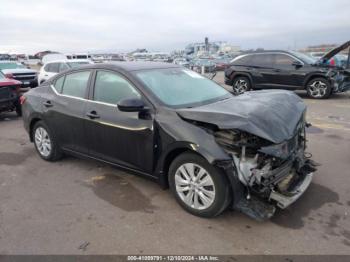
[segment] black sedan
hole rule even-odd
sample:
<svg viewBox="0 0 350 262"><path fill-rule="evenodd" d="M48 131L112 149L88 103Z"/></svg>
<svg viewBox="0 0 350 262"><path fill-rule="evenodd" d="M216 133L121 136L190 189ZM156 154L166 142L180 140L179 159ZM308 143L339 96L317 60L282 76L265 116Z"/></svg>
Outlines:
<svg viewBox="0 0 350 262"><path fill-rule="evenodd" d="M204 217L213 217L224 211L228 206L241 211L257 219L264 219L273 215L276 206L285 208L299 198L310 184L314 170L313 162L305 157L304 151L306 146L305 131L305 104L294 94L287 91L271 91L251 92L238 96L234 96L216 83L192 71L176 65L159 63L121 62L122 63L92 65L70 70L56 76L35 89L29 91L22 100L24 125L40 157L49 161L57 161L64 153L102 161L156 180L165 188L169 186L180 205L192 214Z"/></svg>

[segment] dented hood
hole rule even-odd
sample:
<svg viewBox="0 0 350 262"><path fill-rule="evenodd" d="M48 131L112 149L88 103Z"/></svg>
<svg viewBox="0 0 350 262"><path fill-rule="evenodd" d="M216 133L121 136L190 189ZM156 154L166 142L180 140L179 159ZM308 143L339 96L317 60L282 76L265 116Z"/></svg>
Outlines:
<svg viewBox="0 0 350 262"><path fill-rule="evenodd" d="M297 125L306 109L304 102L293 92L282 90L265 90L250 92L211 104L193 108L180 109L176 111L182 118L216 125L221 129L238 129L255 135L277 144L292 138L295 133Z"/></svg>

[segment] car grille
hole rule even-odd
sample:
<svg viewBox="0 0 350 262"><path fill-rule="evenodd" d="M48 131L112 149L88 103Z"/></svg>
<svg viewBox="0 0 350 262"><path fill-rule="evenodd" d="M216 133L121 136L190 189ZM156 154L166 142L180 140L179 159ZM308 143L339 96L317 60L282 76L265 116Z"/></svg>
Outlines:
<svg viewBox="0 0 350 262"><path fill-rule="evenodd" d="M9 87L1 87L0 90L0 102L4 102L7 101L12 98L12 93Z"/></svg>
<svg viewBox="0 0 350 262"><path fill-rule="evenodd" d="M36 74L34 73L15 73L14 75L13 73L13 78L19 81L30 81L35 79L36 78Z"/></svg>

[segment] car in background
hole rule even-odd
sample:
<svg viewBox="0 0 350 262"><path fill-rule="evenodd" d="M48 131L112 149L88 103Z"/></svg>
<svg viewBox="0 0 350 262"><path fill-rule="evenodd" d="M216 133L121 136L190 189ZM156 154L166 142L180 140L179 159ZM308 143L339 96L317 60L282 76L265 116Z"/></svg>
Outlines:
<svg viewBox="0 0 350 262"><path fill-rule="evenodd" d="M190 66L190 62L185 58L179 57L181 58L175 58L173 61L173 63L184 67L189 68Z"/></svg>
<svg viewBox="0 0 350 262"><path fill-rule="evenodd" d="M330 59L322 62L323 63L326 65L333 66L341 67L345 67L346 64L348 59L348 56L344 54L338 54L336 55ZM308 53L313 57L314 57L318 60L322 59L322 57L327 53L321 52L310 52L312 53Z"/></svg>
<svg viewBox="0 0 350 262"><path fill-rule="evenodd" d="M37 72L36 70L30 69L25 66L22 64L15 61L0 61L0 71L8 78L16 80L22 82L21 88L34 88L38 85Z"/></svg>
<svg viewBox="0 0 350 262"><path fill-rule="evenodd" d="M39 73L38 80L39 84L41 84L50 78L54 76L59 73L69 69L78 67L84 65L93 64L93 62L85 59L81 60L75 59L71 59L73 60L64 60L52 61L48 62L42 66Z"/></svg>
<svg viewBox="0 0 350 262"><path fill-rule="evenodd" d="M214 59L213 61L215 65L215 69L218 71L220 71L224 70L230 66L230 63L232 59L230 58L219 58L221 57Z"/></svg>
<svg viewBox="0 0 350 262"><path fill-rule="evenodd" d="M139 174L159 182L165 188L169 187L178 203L186 210L192 214L203 217L213 217L219 215L229 206L259 220L268 219L273 215L277 207L286 208L299 198L310 185L315 168L310 158L305 156L306 140L305 125L306 104L295 94L284 90L252 92L238 96L234 96L220 85L190 70L174 64L151 62L121 62L107 64L96 64L68 70L53 77L38 88L26 93L23 102L23 119L25 128L39 156L46 161L57 161L66 153L105 162Z"/></svg>
<svg viewBox="0 0 350 262"><path fill-rule="evenodd" d="M344 67L333 67L325 64L324 62L329 60L342 50L350 47L350 41L349 41L319 58L320 59L316 59L311 56L298 52L280 50L255 52L241 55L232 60L231 65L225 72L225 83L232 86L234 93L239 94L252 89L276 89L299 90L306 90L309 97L318 99L327 98L333 93L344 92L350 89L350 73L348 64Z"/></svg>
<svg viewBox="0 0 350 262"><path fill-rule="evenodd" d="M0 113L3 112L16 111L17 115L21 117L22 113L20 102L20 88L23 84L21 82L13 79L7 78L4 74L0 72Z"/></svg>
<svg viewBox="0 0 350 262"><path fill-rule="evenodd" d="M208 73L215 72L215 64L213 60L214 59L206 58L197 58L192 60L191 66L195 72L201 73L204 66L204 73Z"/></svg>

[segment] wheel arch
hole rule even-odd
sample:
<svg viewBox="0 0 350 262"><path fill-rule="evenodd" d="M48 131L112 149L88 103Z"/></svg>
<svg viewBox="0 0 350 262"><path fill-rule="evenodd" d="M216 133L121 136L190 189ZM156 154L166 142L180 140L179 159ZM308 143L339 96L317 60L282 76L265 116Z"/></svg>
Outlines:
<svg viewBox="0 0 350 262"><path fill-rule="evenodd" d="M195 154L207 160L210 164L214 163L216 159L208 152L205 151L191 143L181 142L180 142L173 145L167 150L162 154L158 161L158 162L155 173L159 175L159 181L162 187L165 189L169 187L168 178L168 174L170 166L174 159L180 155L186 152Z"/></svg>
<svg viewBox="0 0 350 262"><path fill-rule="evenodd" d="M29 137L31 142L33 142L34 141L33 136L33 131L34 125L38 122L43 120L39 117L33 117L30 122L29 127Z"/></svg>
<svg viewBox="0 0 350 262"><path fill-rule="evenodd" d="M314 79L317 78L322 78L329 82L330 82L329 80L324 74L320 73L315 73L308 75L305 79L303 85L303 86L306 91L308 83ZM332 89L332 86L331 87Z"/></svg>
<svg viewBox="0 0 350 262"><path fill-rule="evenodd" d="M246 77L250 80L249 81L252 89L254 84L252 76L248 73L242 72L233 72L232 76L231 74L231 78L232 84L236 78L239 77Z"/></svg>

